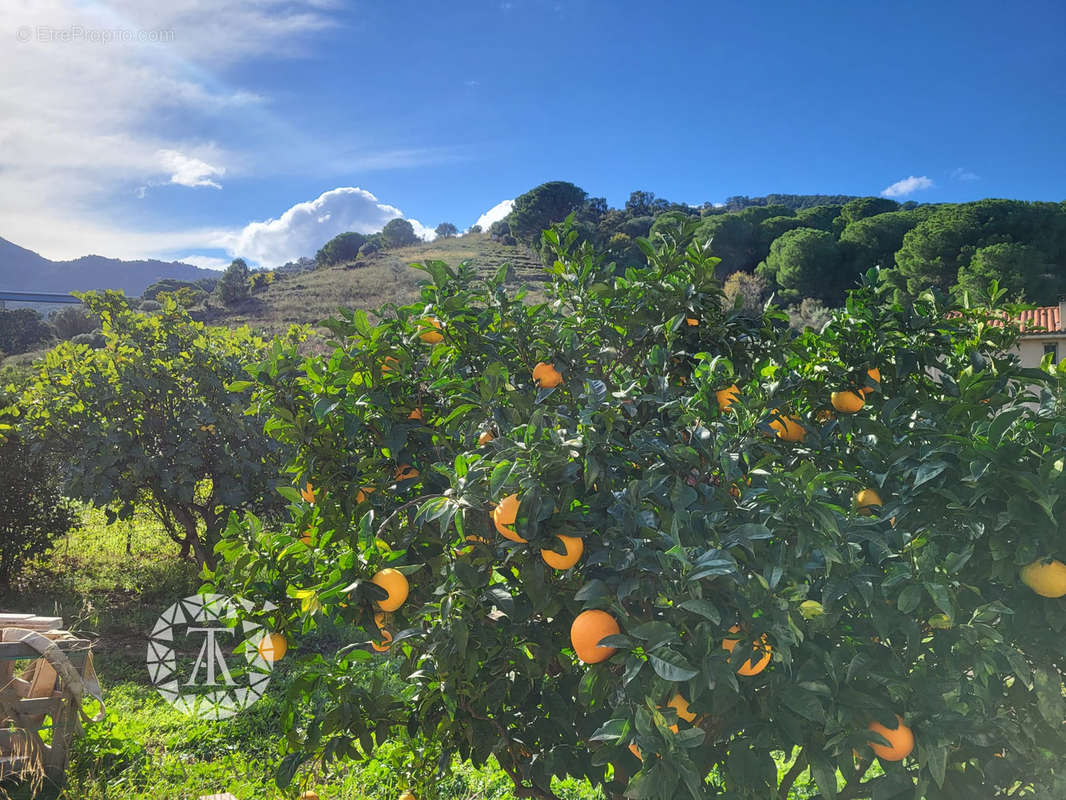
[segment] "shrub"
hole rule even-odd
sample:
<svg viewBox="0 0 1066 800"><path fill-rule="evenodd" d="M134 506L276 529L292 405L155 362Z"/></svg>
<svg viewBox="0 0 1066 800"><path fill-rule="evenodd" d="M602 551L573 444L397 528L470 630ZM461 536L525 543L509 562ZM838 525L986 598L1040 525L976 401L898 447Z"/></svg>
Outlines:
<svg viewBox="0 0 1066 800"><path fill-rule="evenodd" d="M70 341L74 344L87 346L95 349L105 346L105 339L100 329L89 333L83 333L75 335Z"/></svg>
<svg viewBox="0 0 1066 800"><path fill-rule="evenodd" d="M232 262L219 279L216 288L219 299L226 305L232 305L248 297L250 272L246 262L239 258Z"/></svg>
<svg viewBox="0 0 1066 800"><path fill-rule="evenodd" d="M44 553L53 540L74 528L76 517L75 509L61 494L59 486L59 463L40 452L39 444L27 440L12 426L18 419L9 413L0 415L0 593L6 593L23 560ZM0 409L13 402L14 398L0 390Z"/></svg>
<svg viewBox="0 0 1066 800"><path fill-rule="evenodd" d="M1051 571L1025 578L1046 592L1066 567L1041 565L1043 556L1066 557L1060 521L1066 488L1060 376L1022 370L1007 352L1018 331L987 324L989 312L952 306L929 292L911 306L893 305L873 274L821 332L791 333L780 311L756 316L724 307L714 259L692 237L639 243L649 262L618 277L591 248L566 253L570 233L550 231L545 243L557 251L545 304L528 305L506 294L499 274L482 283L470 267L423 264L431 278L416 305L380 310L377 324L357 310L328 323L336 348L314 357L281 348L254 368L253 406L274 436L294 448L288 524L280 530L234 519L218 551L224 562L216 587L281 607L270 623L296 638L326 618L361 629L363 640L303 668L290 696L331 700L293 708L282 785L302 758L368 757L398 729L437 741L446 765L453 754L480 764L494 755L524 797L552 798L552 776L587 777L614 797L784 799L799 776L809 773L825 798L1064 796L1066 603L1039 595L1020 580L1020 567ZM406 682L402 691L366 691L350 679L353 662L389 657ZM870 768L885 739L869 727L917 740L914 752ZM574 620L591 610L597 628L571 639ZM412 773L412 788L433 790L435 771ZM579 558L570 570L548 568L564 551Z"/></svg>
<svg viewBox="0 0 1066 800"><path fill-rule="evenodd" d="M94 318L81 306L67 306L51 314L49 320L57 337L62 340L72 339L76 335L84 333L90 333L100 327L100 321Z"/></svg>
<svg viewBox="0 0 1066 800"><path fill-rule="evenodd" d="M59 344L40 364L19 402L26 424L55 448L68 465L66 491L70 496L108 509L108 521L130 518L136 505L148 505L187 556L191 551L201 563L213 563L213 548L231 510L246 508L271 511L278 499L273 491L282 457L280 446L262 433L262 420L244 414L248 386L230 385L244 377L243 366L262 357L267 345L246 329L209 328L192 320L186 311L171 301L151 316L133 312L119 292L84 294L87 308L104 321L103 346L88 353L75 342Z"/></svg>
<svg viewBox="0 0 1066 800"><path fill-rule="evenodd" d="M356 232L346 232L336 236L328 242L316 253L315 264L319 267L326 267L355 260L359 254L360 248L367 242L367 237L363 234Z"/></svg>
<svg viewBox="0 0 1066 800"><path fill-rule="evenodd" d="M384 227L381 233L385 246L391 248L412 245L421 241L414 231L412 224L406 220L399 217L388 222Z"/></svg>
<svg viewBox="0 0 1066 800"><path fill-rule="evenodd" d="M53 330L36 310L28 308L0 309L0 352L10 355L23 353L49 342L53 337Z"/></svg>

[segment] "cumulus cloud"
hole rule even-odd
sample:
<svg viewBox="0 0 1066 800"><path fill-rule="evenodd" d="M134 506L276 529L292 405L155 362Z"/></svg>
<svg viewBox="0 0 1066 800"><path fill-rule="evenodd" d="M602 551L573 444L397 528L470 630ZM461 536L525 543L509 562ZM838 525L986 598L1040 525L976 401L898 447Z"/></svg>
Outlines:
<svg viewBox="0 0 1066 800"><path fill-rule="evenodd" d="M487 230L495 222L503 219L511 213L514 203L514 199L508 199L500 202L484 213L477 219L475 225L481 226L481 230Z"/></svg>
<svg viewBox="0 0 1066 800"><path fill-rule="evenodd" d="M338 234L350 231L369 234L380 231L390 220L404 216L399 208L380 202L371 192L357 187L341 187L325 192L314 200L295 204L279 217L260 222L252 222L230 237L225 248L234 255L265 266L276 266L304 256L313 256L321 246ZM435 239L435 233L416 220L409 219L417 235L426 240Z"/></svg>
<svg viewBox="0 0 1066 800"><path fill-rule="evenodd" d="M925 176L910 176L894 183L882 190L881 194L886 197L901 197L909 195L917 191L928 189L934 186L933 180Z"/></svg>
<svg viewBox="0 0 1066 800"><path fill-rule="evenodd" d="M176 150L160 150L158 154L164 170L170 173L170 182L176 184L188 187L209 187L221 189L221 185L213 179L225 175L225 168L214 166L200 159L186 155Z"/></svg>
<svg viewBox="0 0 1066 800"><path fill-rule="evenodd" d="M203 255L188 255L175 258L174 260L183 263L202 268L209 269L221 270L229 266L233 259L220 257Z"/></svg>
<svg viewBox="0 0 1066 800"><path fill-rule="evenodd" d="M953 170L951 174L952 179L959 181L967 182L979 180L979 176L972 171L962 167L960 167Z"/></svg>

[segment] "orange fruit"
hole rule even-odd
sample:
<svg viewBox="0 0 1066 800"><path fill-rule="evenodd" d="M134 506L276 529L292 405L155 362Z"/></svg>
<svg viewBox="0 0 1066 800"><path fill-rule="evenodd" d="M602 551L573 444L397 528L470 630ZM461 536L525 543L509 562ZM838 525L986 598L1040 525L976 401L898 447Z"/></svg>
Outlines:
<svg viewBox="0 0 1066 800"><path fill-rule="evenodd" d="M304 488L300 490L301 497L308 503L313 505L315 501L315 494L312 485L309 481Z"/></svg>
<svg viewBox="0 0 1066 800"><path fill-rule="evenodd" d="M532 379L542 388L553 388L559 386L563 381L563 377L556 369L553 364L546 362L539 362L534 368L532 372Z"/></svg>
<svg viewBox="0 0 1066 800"><path fill-rule="evenodd" d="M357 492L356 499L357 504L361 504L367 500L369 494L374 492L376 488L369 486L364 486Z"/></svg>
<svg viewBox="0 0 1066 800"><path fill-rule="evenodd" d="M882 499L876 490L869 487L858 492L855 496L855 503L859 514L866 516L874 515L883 504Z"/></svg>
<svg viewBox="0 0 1066 800"><path fill-rule="evenodd" d="M394 479L398 482L411 479L418 477L419 473L418 470L407 464L404 464L397 468L394 474Z"/></svg>
<svg viewBox="0 0 1066 800"><path fill-rule="evenodd" d="M478 446L483 446L494 440L494 435L489 431L485 431L480 434L478 441Z"/></svg>
<svg viewBox="0 0 1066 800"><path fill-rule="evenodd" d="M739 398L739 390L736 383L726 388L715 392L715 395L720 412L724 413L728 411L733 403Z"/></svg>
<svg viewBox="0 0 1066 800"><path fill-rule="evenodd" d="M600 610L587 610L580 613L573 621L570 634L573 648L579 659L586 664L598 663L607 660L616 652L616 648L607 646L602 647L597 644L604 638L621 632L617 621L607 612Z"/></svg>
<svg viewBox="0 0 1066 800"><path fill-rule="evenodd" d="M319 795L313 791L309 790L300 794L299 800L320 800Z"/></svg>
<svg viewBox="0 0 1066 800"><path fill-rule="evenodd" d="M881 379L881 375L879 369L874 367L867 371L868 376L878 387L876 388L865 386L859 389L864 395L868 395L879 389Z"/></svg>
<svg viewBox="0 0 1066 800"><path fill-rule="evenodd" d="M416 800L415 795L408 790L403 792L397 800Z"/></svg>
<svg viewBox="0 0 1066 800"><path fill-rule="evenodd" d="M862 409L865 404L865 399L863 394L859 392L848 390L849 391L833 392L831 395L831 405L840 413L852 414Z"/></svg>
<svg viewBox="0 0 1066 800"><path fill-rule="evenodd" d="M408 420L422 421L424 420L424 416L421 408L416 408L412 410L408 416Z"/></svg>
<svg viewBox="0 0 1066 800"><path fill-rule="evenodd" d="M902 717L897 714L897 728L890 729L876 721L869 723L868 729L884 737L890 743L888 746L870 741L870 745L875 754L880 758L886 761L901 761L913 751L915 742L913 732L903 721Z"/></svg>
<svg viewBox="0 0 1066 800"><path fill-rule="evenodd" d="M391 633L387 630L381 630L382 640L379 642L371 642L371 645L374 650L378 652L385 652L390 648L393 637Z"/></svg>
<svg viewBox="0 0 1066 800"><path fill-rule="evenodd" d="M778 410L776 408L771 412L773 417L768 426L775 431L777 438L787 442L802 442L806 436L806 431L801 422L800 418L796 416L790 416L786 417L782 416Z"/></svg>
<svg viewBox="0 0 1066 800"><path fill-rule="evenodd" d="M1066 595L1066 564L1054 559L1039 559L1022 568L1020 572L1020 576L1023 583L1039 595L1050 598L1057 598Z"/></svg>
<svg viewBox="0 0 1066 800"><path fill-rule="evenodd" d="M699 326L699 319L691 317L686 318L686 322L688 326Z"/></svg>
<svg viewBox="0 0 1066 800"><path fill-rule="evenodd" d="M377 602L378 607L384 611L394 611L400 608L407 599L409 592L409 583L406 577L396 569L386 568L379 571L371 578L371 582L386 590L388 596L383 600Z"/></svg>
<svg viewBox="0 0 1066 800"><path fill-rule="evenodd" d="M434 344L443 340L443 336L440 331L441 327L440 321L434 317L427 317L421 321L422 332L418 336L424 342Z"/></svg>
<svg viewBox="0 0 1066 800"><path fill-rule="evenodd" d="M687 700L679 693L676 691L666 705L675 709L679 718L689 723L693 723L697 715L689 711L689 705Z"/></svg>
<svg viewBox="0 0 1066 800"><path fill-rule="evenodd" d="M284 657L287 652L288 647L286 638L280 633L268 633L262 638L257 646L257 650L260 656L266 661L272 664Z"/></svg>
<svg viewBox="0 0 1066 800"><path fill-rule="evenodd" d="M755 664L750 658L737 669L737 673L743 676L755 676L762 672L770 662L772 654L772 648L767 641L766 636L762 635L760 642L754 647L763 654ZM732 653L740 639L727 637L722 642L722 648ZM729 634L738 634L742 631L739 626L735 625L729 629Z"/></svg>
<svg viewBox="0 0 1066 800"><path fill-rule="evenodd" d="M301 542L307 546L310 547L312 543L312 531L308 528L301 537Z"/></svg>
<svg viewBox="0 0 1066 800"><path fill-rule="evenodd" d="M518 543L524 543L528 541L517 534L513 527L517 517L519 505L518 494L511 494L501 500L491 514L495 526L499 533L505 538Z"/></svg>
<svg viewBox="0 0 1066 800"><path fill-rule="evenodd" d="M556 536L564 543L565 553L561 554L550 549L541 549L541 555L546 564L556 570L567 570L574 566L580 559L583 553L583 542L582 538L560 535Z"/></svg>

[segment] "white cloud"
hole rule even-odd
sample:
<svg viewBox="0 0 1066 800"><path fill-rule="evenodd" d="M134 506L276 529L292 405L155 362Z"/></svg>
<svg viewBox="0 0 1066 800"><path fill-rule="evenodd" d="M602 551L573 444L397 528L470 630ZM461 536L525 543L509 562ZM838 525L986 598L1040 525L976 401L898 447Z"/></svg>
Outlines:
<svg viewBox="0 0 1066 800"><path fill-rule="evenodd" d="M960 181L967 182L979 180L979 176L972 171L965 168L960 167L953 170L951 174L952 179Z"/></svg>
<svg viewBox="0 0 1066 800"><path fill-rule="evenodd" d="M882 190L881 194L886 197L900 197L909 195L917 191L928 189L934 186L933 180L925 176L910 176L894 183Z"/></svg>
<svg viewBox="0 0 1066 800"><path fill-rule="evenodd" d="M477 220L475 225L481 226L482 231L487 231L489 227L495 222L503 219L511 213L514 203L514 199L508 199L500 202L484 213Z"/></svg>
<svg viewBox="0 0 1066 800"><path fill-rule="evenodd" d="M221 185L213 178L222 177L225 173L225 168L214 166L200 159L186 155L176 150L160 150L158 154L162 165L166 171L171 173L170 178L171 183L189 187L210 187L221 189Z"/></svg>
<svg viewBox="0 0 1066 800"><path fill-rule="evenodd" d="M379 232L391 219L404 216L400 209L380 202L372 193L358 187L341 187L325 192L313 201L299 203L286 210L280 217L261 222L252 222L226 240L226 248L230 253L261 265L276 266L304 256L313 256L321 246L338 234L350 231L365 233ZM435 233L416 220L410 219L416 234L427 240L435 238Z"/></svg>
<svg viewBox="0 0 1066 800"><path fill-rule="evenodd" d="M216 186L223 169L229 177L241 172L246 159L204 137L189 139L188 130L245 130L249 108L261 107L266 101L246 88L226 84L223 69L255 58L296 56L308 51L311 35L334 25L332 0L174 0L163 3L123 0L88 2L81 0L1 0L0 33L9 37L0 47L0 98L0 234L57 258L91 251L124 256L145 241L141 231L128 231L116 249L116 221L104 208L109 201L163 181L195 186ZM48 31L68 31L127 31L135 40L63 41ZM157 252L198 232L165 235L147 252ZM82 241L73 254L67 248L72 229L100 236ZM164 167L159 153L174 152L186 160ZM154 41L136 41L140 32L170 32Z"/></svg>
<svg viewBox="0 0 1066 800"><path fill-rule="evenodd" d="M228 267L233 259L212 256L198 255L189 255L177 257L172 260L207 269L213 269L220 270Z"/></svg>

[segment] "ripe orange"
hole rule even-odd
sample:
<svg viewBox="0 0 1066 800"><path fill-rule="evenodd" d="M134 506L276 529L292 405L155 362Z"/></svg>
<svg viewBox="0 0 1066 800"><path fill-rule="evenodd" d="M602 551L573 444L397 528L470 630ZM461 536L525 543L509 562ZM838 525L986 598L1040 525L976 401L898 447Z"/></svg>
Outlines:
<svg viewBox="0 0 1066 800"><path fill-rule="evenodd" d="M777 409L773 409L771 413L774 416L768 426L775 431L777 438L787 442L795 443L804 441L806 431L801 422L800 418L796 416L782 416Z"/></svg>
<svg viewBox="0 0 1066 800"><path fill-rule="evenodd" d="M517 534L512 526L516 520L520 503L517 494L511 494L501 500L491 514L495 527L504 538L520 543L524 543L528 541Z"/></svg>
<svg viewBox="0 0 1066 800"><path fill-rule="evenodd" d="M485 431L480 434L478 441L478 446L483 446L494 440L494 435L489 431Z"/></svg>
<svg viewBox="0 0 1066 800"><path fill-rule="evenodd" d="M306 546L310 547L312 543L312 531L308 528L301 537L301 542Z"/></svg>
<svg viewBox="0 0 1066 800"><path fill-rule="evenodd" d="M616 620L607 612L600 610L587 610L580 613L573 621L570 634L573 648L579 659L586 664L598 663L607 660L616 652L616 648L597 645L603 638L621 633L620 628Z"/></svg>
<svg viewBox="0 0 1066 800"><path fill-rule="evenodd" d="M423 342L434 344L443 340L443 336L440 331L441 327L440 321L434 317L427 317L421 321L422 332L418 335Z"/></svg>
<svg viewBox="0 0 1066 800"><path fill-rule="evenodd" d="M309 790L304 792L299 796L299 800L320 800L319 795L313 791Z"/></svg>
<svg viewBox="0 0 1066 800"><path fill-rule="evenodd" d="M848 390L849 391L833 392L831 395L831 405L840 413L852 414L862 409L865 404L865 399L863 394L859 392Z"/></svg>
<svg viewBox="0 0 1066 800"><path fill-rule="evenodd" d="M542 388L553 388L559 386L563 381L563 377L556 369L553 364L546 362L540 362L534 366L532 373L532 379Z"/></svg>
<svg viewBox="0 0 1066 800"><path fill-rule="evenodd" d="M423 421L425 417L421 408L416 408L412 410L408 416L408 420Z"/></svg>
<svg viewBox="0 0 1066 800"><path fill-rule="evenodd" d="M556 570L567 570L574 566L580 559L583 553L583 542L582 538L562 535L556 536L564 543L565 553L561 554L550 549L541 549L541 555L546 564Z"/></svg>
<svg viewBox="0 0 1066 800"><path fill-rule="evenodd" d="M262 638L257 646L257 650L260 656L266 661L272 664L284 657L287 652L288 647L286 638L280 633L268 633Z"/></svg>
<svg viewBox="0 0 1066 800"><path fill-rule="evenodd" d="M724 389L716 391L715 395L720 412L724 413L728 411L733 403L739 398L739 390L736 384L733 384Z"/></svg>
<svg viewBox="0 0 1066 800"><path fill-rule="evenodd" d="M675 709L679 718L689 723L693 723L697 715L689 711L689 705L687 700L679 693L675 692L666 705Z"/></svg>
<svg viewBox="0 0 1066 800"><path fill-rule="evenodd" d="M874 515L883 504L882 499L876 490L869 487L858 492L855 496L855 503L859 514L866 516Z"/></svg>
<svg viewBox="0 0 1066 800"><path fill-rule="evenodd" d="M1040 559L1029 564L1021 569L1020 576L1023 583L1039 595L1050 598L1057 598L1066 595L1066 564L1054 559Z"/></svg>
<svg viewBox="0 0 1066 800"><path fill-rule="evenodd" d="M403 792L397 800L416 800L415 795L408 790Z"/></svg>
<svg viewBox="0 0 1066 800"><path fill-rule="evenodd" d="M418 470L409 465L405 464L397 468L394 474L394 479L398 482L411 479L418 477L419 473Z"/></svg>
<svg viewBox="0 0 1066 800"><path fill-rule="evenodd" d="M384 611L395 611L401 607L408 597L409 591L409 583L406 577L396 569L386 568L379 571L371 578L371 582L385 589L388 595L385 599L377 602L378 607Z"/></svg>
<svg viewBox="0 0 1066 800"><path fill-rule="evenodd" d="M688 326L699 326L699 320L695 318L691 317L687 317L686 322Z"/></svg>
<svg viewBox="0 0 1066 800"><path fill-rule="evenodd" d="M393 637L391 633L387 630L382 630L381 632L383 639L379 642L371 642L371 645L374 650L378 652L385 652L390 648Z"/></svg>
<svg viewBox="0 0 1066 800"><path fill-rule="evenodd" d="M374 492L376 488L369 486L364 486L357 492L356 499L357 504L361 504L367 500L369 494Z"/></svg>
<svg viewBox="0 0 1066 800"><path fill-rule="evenodd" d="M873 367L866 372L871 381L876 384L876 388L866 386L861 387L859 391L866 395L872 394L875 391L880 388L881 375L879 370L877 367Z"/></svg>
<svg viewBox="0 0 1066 800"><path fill-rule="evenodd" d="M886 761L901 761L913 751L915 742L913 732L903 721L902 717L897 715L898 727L890 729L876 721L869 723L868 729L884 737L891 744L888 746L870 741L870 745L875 754L880 758Z"/></svg>
<svg viewBox="0 0 1066 800"><path fill-rule="evenodd" d="M765 633L753 650L753 656L755 648L763 654L755 664L750 658L737 669L738 674L744 676L754 676L759 674L769 665L772 654L772 646L767 642ZM732 653L740 639L727 637L722 642L722 648ZM739 626L735 625L729 629L729 634L738 634L742 631Z"/></svg>

